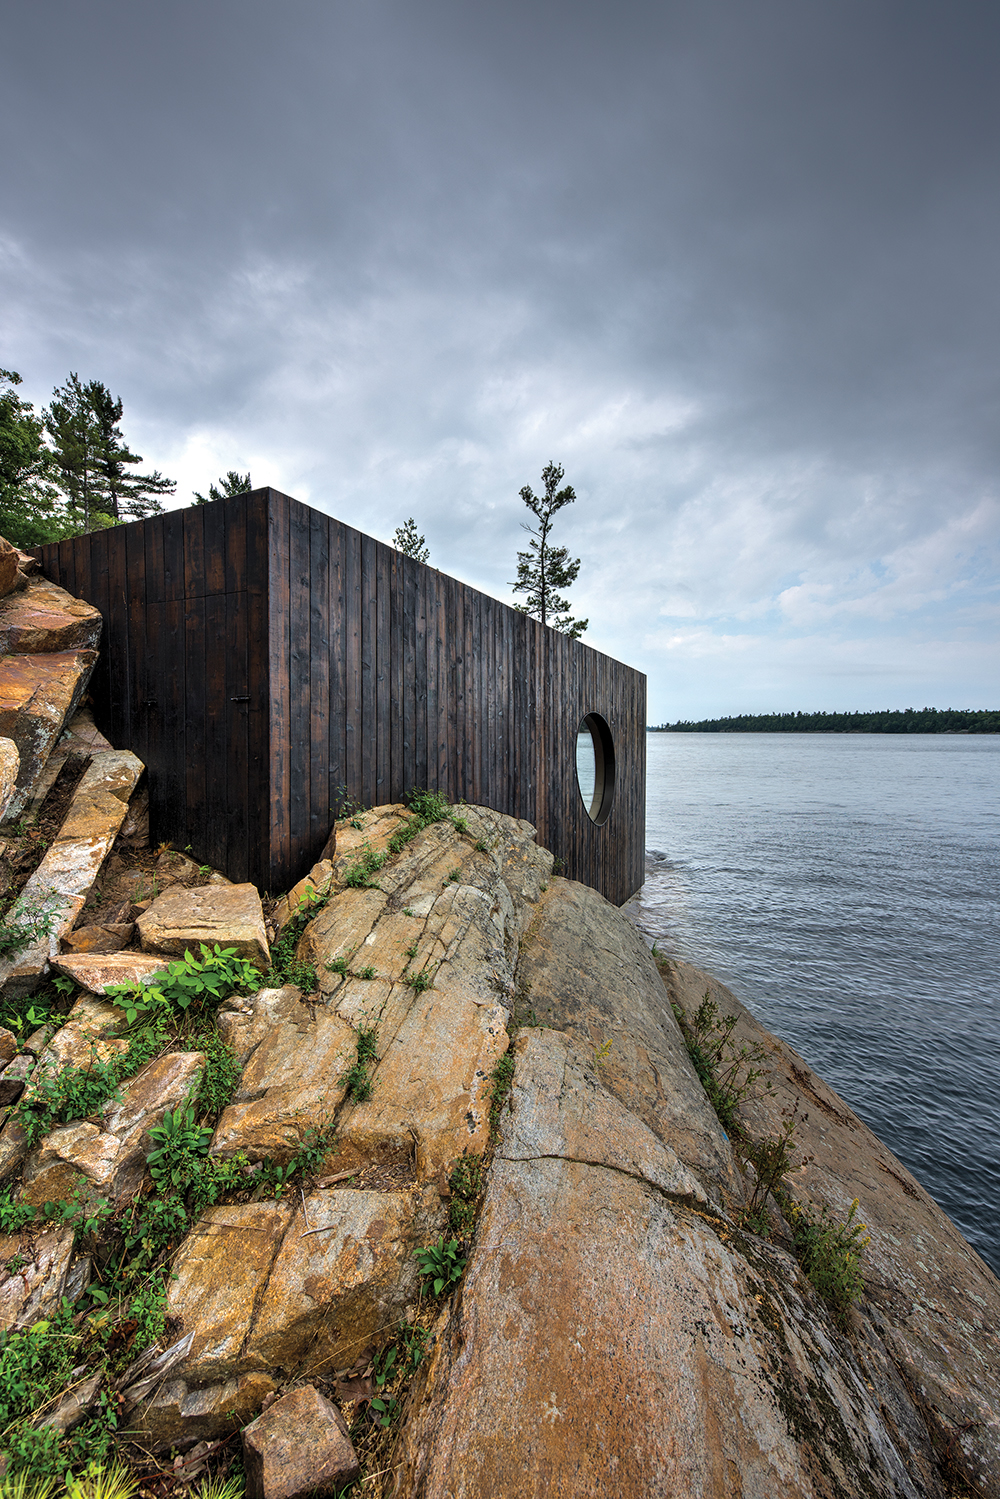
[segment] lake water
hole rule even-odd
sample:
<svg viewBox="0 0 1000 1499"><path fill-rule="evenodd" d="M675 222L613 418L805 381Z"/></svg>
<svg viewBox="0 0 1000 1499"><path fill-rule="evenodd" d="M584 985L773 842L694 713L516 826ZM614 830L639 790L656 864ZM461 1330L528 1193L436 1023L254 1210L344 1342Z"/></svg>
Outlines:
<svg viewBox="0 0 1000 1499"><path fill-rule="evenodd" d="M791 1043L913 1172L997 1273L1000 1267L1000 736L793 735L656 733L648 735L647 882L631 908L649 938L669 954L701 966L726 983L770 1029Z"/></svg>

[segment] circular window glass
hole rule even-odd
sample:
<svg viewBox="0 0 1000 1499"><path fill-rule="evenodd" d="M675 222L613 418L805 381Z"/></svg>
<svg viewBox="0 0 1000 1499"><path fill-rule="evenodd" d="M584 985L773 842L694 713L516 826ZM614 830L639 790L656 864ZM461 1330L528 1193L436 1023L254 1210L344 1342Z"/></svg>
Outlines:
<svg viewBox="0 0 1000 1499"><path fill-rule="evenodd" d="M614 747L610 729L605 719L597 714L588 714L579 725L576 747L576 771L579 790L585 807L591 820L601 826L610 814L614 794L615 776L615 760Z"/></svg>

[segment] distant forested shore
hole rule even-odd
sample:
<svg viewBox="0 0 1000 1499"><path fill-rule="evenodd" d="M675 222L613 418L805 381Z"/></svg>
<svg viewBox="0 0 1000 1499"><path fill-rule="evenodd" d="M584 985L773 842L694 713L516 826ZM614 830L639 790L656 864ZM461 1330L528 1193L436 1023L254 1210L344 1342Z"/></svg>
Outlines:
<svg viewBox="0 0 1000 1499"><path fill-rule="evenodd" d="M747 732L775 733L800 732L834 732L918 734L940 733L1000 734L1000 710L942 710L927 708L919 710L909 709L843 713L831 712L742 715L711 720L677 722L648 727L651 732L713 732L724 733Z"/></svg>

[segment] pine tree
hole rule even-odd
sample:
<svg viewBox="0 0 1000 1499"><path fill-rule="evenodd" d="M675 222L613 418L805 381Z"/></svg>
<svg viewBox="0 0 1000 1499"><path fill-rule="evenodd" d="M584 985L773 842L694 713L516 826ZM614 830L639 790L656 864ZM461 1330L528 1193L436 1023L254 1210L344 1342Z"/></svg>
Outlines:
<svg viewBox="0 0 1000 1499"><path fill-rule="evenodd" d="M45 423L53 442L58 485L65 497L66 508L75 530L85 532L105 528L115 523L106 506L101 485L100 460L102 441L100 429L88 392L76 373L71 373L66 386L54 390L51 405L44 413Z"/></svg>
<svg viewBox="0 0 1000 1499"><path fill-rule="evenodd" d="M92 381L84 388L96 420L99 436L99 452L98 463L103 497L107 504L107 511L117 522L127 518L137 519L164 512L158 496L175 493L176 483L166 478L157 470L148 475L129 473L128 468L144 461L129 450L120 427L123 412L122 399L112 397L111 392L100 382Z"/></svg>
<svg viewBox="0 0 1000 1499"><path fill-rule="evenodd" d="M66 533L65 518L58 505L59 493L53 481L54 467L53 455L44 442L44 420L37 416L31 403L23 400L16 393L16 387L23 382L16 371L0 369L0 534L17 546L27 548L58 539Z"/></svg>
<svg viewBox="0 0 1000 1499"><path fill-rule="evenodd" d="M394 546L396 550L422 563L427 563L429 559L429 549L425 545L425 537L417 533L415 521L412 517L406 521L404 526L397 528L394 539Z"/></svg>
<svg viewBox="0 0 1000 1499"><path fill-rule="evenodd" d="M570 603L559 595L558 590L569 587L576 580L580 566L580 559L570 560L567 547L554 547L549 539L555 513L576 499L572 486L558 487L564 475L563 467L549 462L542 471L544 497L536 496L529 485L521 489L520 496L538 520L538 528L522 523L532 537L528 550L518 552L518 574L513 591L527 594L526 603L514 607L577 639L588 628L589 620L570 618Z"/></svg>
<svg viewBox="0 0 1000 1499"><path fill-rule="evenodd" d="M53 441L58 483L66 498L66 508L72 531L87 532L163 511L158 496L175 492L175 483L156 471L151 474L134 474L128 470L144 460L129 450L121 430L122 404L102 382L93 380L84 385L77 374L72 372L66 385L56 389L44 419Z"/></svg>
<svg viewBox="0 0 1000 1499"><path fill-rule="evenodd" d="M225 498L233 497L250 491L252 487L250 472L243 475L236 471L230 470L225 477L220 478L218 487L214 484L210 484L208 497L194 491L194 505L204 505Z"/></svg>

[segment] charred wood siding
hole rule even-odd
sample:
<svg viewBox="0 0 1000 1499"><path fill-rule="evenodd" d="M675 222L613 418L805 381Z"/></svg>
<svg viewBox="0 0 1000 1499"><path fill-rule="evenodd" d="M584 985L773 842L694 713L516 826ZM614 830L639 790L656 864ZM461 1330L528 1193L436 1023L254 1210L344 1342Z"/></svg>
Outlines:
<svg viewBox="0 0 1000 1499"><path fill-rule="evenodd" d="M97 722L113 744L131 749L148 765L152 838L185 847L230 876L275 891L289 887L316 858L344 796L364 805L395 801L423 786L529 820L566 873L621 903L642 883L645 809L645 676L270 488L47 546L38 552L47 576L100 608L105 622L103 646L91 688ZM617 765L614 805L603 827L591 822L577 789L575 765L577 727L588 712L604 716L614 736Z"/></svg>

